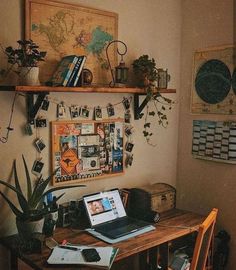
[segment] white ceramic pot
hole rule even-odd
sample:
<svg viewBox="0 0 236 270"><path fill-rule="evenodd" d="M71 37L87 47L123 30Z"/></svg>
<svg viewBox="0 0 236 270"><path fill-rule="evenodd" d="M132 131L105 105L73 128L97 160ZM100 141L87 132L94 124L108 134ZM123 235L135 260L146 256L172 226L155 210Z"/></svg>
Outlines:
<svg viewBox="0 0 236 270"><path fill-rule="evenodd" d="M23 221L16 219L16 224L19 236L26 240L31 238L34 233L42 233L43 229L44 222L44 218L41 219L37 221Z"/></svg>
<svg viewBox="0 0 236 270"><path fill-rule="evenodd" d="M40 85L39 78L39 67L20 67L19 70L20 81L20 85Z"/></svg>

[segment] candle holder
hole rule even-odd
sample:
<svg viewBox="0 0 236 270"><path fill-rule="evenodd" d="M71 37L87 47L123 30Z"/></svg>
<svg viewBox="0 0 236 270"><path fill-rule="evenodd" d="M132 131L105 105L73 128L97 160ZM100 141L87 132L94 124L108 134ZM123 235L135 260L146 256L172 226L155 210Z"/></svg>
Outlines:
<svg viewBox="0 0 236 270"><path fill-rule="evenodd" d="M112 80L109 84L110 87L115 87L115 86L119 87L123 87L127 84L128 80L128 72L129 68L125 66L125 61L124 63L123 57L127 52L127 47L125 43L119 40L113 40L107 45L106 50L106 55L108 63L112 78ZM119 43L123 45L124 46L124 50L122 53L117 46L117 54L121 56L121 59L119 65L115 67L115 73L111 66L110 59L109 60L108 50L111 45L116 43Z"/></svg>

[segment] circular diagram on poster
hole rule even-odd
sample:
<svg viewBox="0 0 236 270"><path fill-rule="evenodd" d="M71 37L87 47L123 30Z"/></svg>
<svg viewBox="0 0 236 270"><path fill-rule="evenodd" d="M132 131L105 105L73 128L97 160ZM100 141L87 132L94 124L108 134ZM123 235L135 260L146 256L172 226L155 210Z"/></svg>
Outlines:
<svg viewBox="0 0 236 270"><path fill-rule="evenodd" d="M196 75L195 84L195 88L198 95L204 102L211 104L216 104L224 100L228 94L230 90L231 86L231 75L230 71L224 62L216 59L212 59L204 63L199 69Z"/></svg>
<svg viewBox="0 0 236 270"><path fill-rule="evenodd" d="M235 68L232 75L232 88L234 92L235 96L236 94L236 68Z"/></svg>

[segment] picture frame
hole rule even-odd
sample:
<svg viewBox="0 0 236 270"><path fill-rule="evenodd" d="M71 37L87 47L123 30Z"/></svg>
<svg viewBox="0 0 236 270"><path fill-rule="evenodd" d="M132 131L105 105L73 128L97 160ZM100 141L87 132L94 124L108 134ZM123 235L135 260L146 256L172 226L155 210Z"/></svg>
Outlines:
<svg viewBox="0 0 236 270"><path fill-rule="evenodd" d="M112 40L116 40L118 36L118 14L113 12L83 6L75 4L71 4L47 0L25 0L25 35L26 39L31 39L39 45L40 49L47 52L44 62L40 62L40 72L39 77L41 84L49 81L62 57L68 55L86 55L87 57L84 67L90 70L93 76L93 84L98 85L108 85L111 79L106 56L106 47ZM117 46L114 44L109 50L109 58L112 66L117 66Z"/></svg>
<svg viewBox="0 0 236 270"><path fill-rule="evenodd" d="M55 186L72 184L95 179L120 175L124 173L124 120L120 118L115 119L106 119L98 121L90 120L52 121L51 126L52 152L52 171L56 171L52 184Z"/></svg>
<svg viewBox="0 0 236 270"><path fill-rule="evenodd" d="M195 51L193 57L192 83L191 92L191 107L190 109L192 114L213 114L236 115L235 105L236 99L235 95L236 91L236 75L234 59L235 49L235 45L224 45L220 46L200 49Z"/></svg>

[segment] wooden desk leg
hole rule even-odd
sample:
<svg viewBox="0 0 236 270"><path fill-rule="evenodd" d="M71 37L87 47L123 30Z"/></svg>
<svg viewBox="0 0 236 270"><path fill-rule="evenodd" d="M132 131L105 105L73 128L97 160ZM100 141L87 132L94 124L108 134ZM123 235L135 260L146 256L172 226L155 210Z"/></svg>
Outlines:
<svg viewBox="0 0 236 270"><path fill-rule="evenodd" d="M147 259L148 251L145 250L145 251L139 253L139 269L142 270L147 270L148 268Z"/></svg>
<svg viewBox="0 0 236 270"><path fill-rule="evenodd" d="M168 243L169 242L165 243L164 243L159 246L159 252L161 260L161 266L163 270L168 270L169 253Z"/></svg>
<svg viewBox="0 0 236 270"><path fill-rule="evenodd" d="M149 261L150 269L157 269L157 257L158 247L154 247L150 249L149 252Z"/></svg>
<svg viewBox="0 0 236 270"><path fill-rule="evenodd" d="M11 270L18 270L18 257L13 253L15 252L10 252L10 264Z"/></svg>

